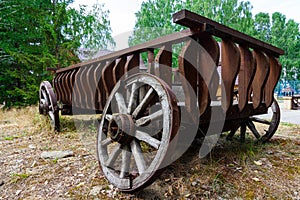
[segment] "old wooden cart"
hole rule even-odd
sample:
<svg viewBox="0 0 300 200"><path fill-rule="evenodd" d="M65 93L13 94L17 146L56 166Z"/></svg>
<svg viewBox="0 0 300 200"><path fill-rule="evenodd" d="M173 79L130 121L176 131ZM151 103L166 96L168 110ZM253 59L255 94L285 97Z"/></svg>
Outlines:
<svg viewBox="0 0 300 200"><path fill-rule="evenodd" d="M40 84L40 102L39 109L41 114L49 115L56 130L59 130L59 111L63 114L92 113L101 113L97 142L97 150L99 162L103 172L108 180L122 191L133 191L143 188L152 182L165 166L164 161L169 158L177 147L171 144L179 131L186 124L196 124L197 130L205 134L212 122L221 127L221 131L228 131L230 139L239 128L242 140L248 128L256 138L265 141L269 140L277 129L280 119L280 112L278 104L273 97L273 93L281 72L281 66L277 58L283 54L282 50L196 14L185 9L173 15L174 22L185 26L190 29L169 35L88 61L65 68L56 70L53 82L54 90L49 82L45 81ZM268 120L259 117L267 112L272 110ZM212 116L215 109L219 113L217 118ZM263 130L259 131L260 125L266 125ZM177 139L176 144L180 145L181 139ZM192 134L185 131L185 135ZM176 57L178 49L181 49ZM150 155L146 159L145 154Z"/></svg>

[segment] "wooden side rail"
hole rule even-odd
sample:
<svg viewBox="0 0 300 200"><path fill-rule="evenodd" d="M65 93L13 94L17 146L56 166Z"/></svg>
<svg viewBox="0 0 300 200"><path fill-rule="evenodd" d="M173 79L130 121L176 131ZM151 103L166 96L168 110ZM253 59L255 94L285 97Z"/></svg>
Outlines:
<svg viewBox="0 0 300 200"><path fill-rule="evenodd" d="M244 44L254 49L261 49L262 51L269 52L278 56L284 54L284 51L281 49L276 47L254 38L250 36L228 27L209 19L187 10L181 10L173 15L173 21L178 24L188 27L196 31L203 31L211 33L211 34L221 38L226 38L240 44Z"/></svg>
<svg viewBox="0 0 300 200"><path fill-rule="evenodd" d="M233 101L234 86L238 81L239 99L239 109L241 112L245 108L249 101L253 102L253 108L257 109L262 105L269 107L273 101L273 92L280 75L281 70L281 66L277 59L280 55L285 54L283 50L223 25L209 19L187 10L183 10L173 14L173 21L181 25L188 27L195 32L194 38L201 41L201 40L206 34L210 34L220 38L222 40L221 45L221 67L220 74L222 90L221 100L221 104L224 111L228 111L232 107ZM202 86L201 82L200 84L198 79L199 88ZM204 107L199 109L202 110L207 108ZM186 77L193 76L186 74ZM205 68L206 66L202 64L201 66ZM201 106L200 100L199 105Z"/></svg>
<svg viewBox="0 0 300 200"><path fill-rule="evenodd" d="M77 68L96 62L100 62L113 60L117 59L121 57L126 57L131 55L136 52L139 53L146 52L150 49L161 48L164 44L169 43L176 44L174 43L179 43L186 40L195 34L195 32L188 29L186 30L185 30L161 37L135 46L131 47L102 56L98 58L92 59L88 61L79 63L74 65L72 65L66 68L57 69L55 73L59 73Z"/></svg>
<svg viewBox="0 0 300 200"><path fill-rule="evenodd" d="M56 70L56 76L53 81L58 100L63 104L75 106L84 109L102 111L113 88L123 75L130 75L145 70L140 68L141 63L146 65L148 72L161 78L170 86L180 79L182 86L187 110L199 109L199 115L204 114L212 104L212 101L219 100L219 104L226 113L233 109L234 89L238 88L238 112L243 112L249 103L253 104L252 109L257 109L261 106L269 107L273 100L273 92L281 71L281 66L278 60L278 56L283 54L282 50L196 14L189 11L184 10L174 14L174 22L190 27L190 29L158 38L151 41L84 62L65 68ZM221 97L217 96L218 88L222 88ZM180 52L176 52L173 47L181 48ZM214 36L218 37L221 41L219 45ZM174 72L173 68L178 68ZM196 95L196 99L191 97ZM239 87L235 86L237 82ZM177 60L173 59L177 56Z"/></svg>

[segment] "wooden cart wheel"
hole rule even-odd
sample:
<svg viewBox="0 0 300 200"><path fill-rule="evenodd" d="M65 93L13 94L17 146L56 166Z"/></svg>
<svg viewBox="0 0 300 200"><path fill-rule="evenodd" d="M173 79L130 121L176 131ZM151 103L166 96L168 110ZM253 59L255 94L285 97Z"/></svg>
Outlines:
<svg viewBox="0 0 300 200"><path fill-rule="evenodd" d="M280 121L280 110L277 100L276 102L275 98L271 106L268 111L268 114L264 115L251 116L242 122L240 127L241 135L241 140L244 141L245 137L247 127L250 131L255 137L257 139L262 142L266 142L270 140L271 138L275 133L279 125ZM232 137L234 133L233 134L233 130L228 136L228 138Z"/></svg>
<svg viewBox="0 0 300 200"><path fill-rule="evenodd" d="M51 125L54 129L55 131L59 131L60 127L59 118L59 111L57 103L56 96L51 85L48 81L44 81L40 84L39 95L39 113L45 115L49 115L51 121Z"/></svg>
<svg viewBox="0 0 300 200"><path fill-rule="evenodd" d="M97 141L97 151L99 163L105 176L111 183L122 191L129 192L135 191L143 188L151 184L162 171L165 159L170 150L170 143L177 132L180 120L180 116L175 95L171 91L168 85L160 79L150 74L139 73L132 76L123 81L118 82L112 91L106 103L100 123Z"/></svg>

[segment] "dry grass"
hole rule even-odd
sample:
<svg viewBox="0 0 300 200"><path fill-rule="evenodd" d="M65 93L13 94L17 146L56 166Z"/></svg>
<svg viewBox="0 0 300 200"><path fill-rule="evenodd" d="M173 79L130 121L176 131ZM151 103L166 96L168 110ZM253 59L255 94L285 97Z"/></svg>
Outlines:
<svg viewBox="0 0 300 200"><path fill-rule="evenodd" d="M269 144L255 144L252 139L248 137L245 143L241 144L237 138L229 142L222 137L219 143L207 158L199 159L198 154L199 148L197 144L193 145L186 154L173 164L149 187L135 194L127 194L121 193L112 187L102 175L95 157L95 143L90 139L95 137L95 129L93 125L94 120L86 121L79 127L74 125L73 119L78 122L78 118L70 117L62 117L62 132L58 133L52 132L48 119L39 115L36 106L23 109L16 109L0 112L0 199L124 199L300 199L300 126L288 124L281 124L276 134ZM75 156L62 159L47 160L40 158L41 152L49 150L70 150L74 151ZM93 196L89 193L97 186L101 186L98 196Z"/></svg>

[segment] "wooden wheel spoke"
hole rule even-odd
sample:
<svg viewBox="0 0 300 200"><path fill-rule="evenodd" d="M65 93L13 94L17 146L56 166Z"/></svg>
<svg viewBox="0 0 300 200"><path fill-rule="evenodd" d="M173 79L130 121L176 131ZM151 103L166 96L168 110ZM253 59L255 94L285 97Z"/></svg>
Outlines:
<svg viewBox="0 0 300 200"><path fill-rule="evenodd" d="M231 140L235 134L239 127L235 127L237 128L232 129L226 138L226 139Z"/></svg>
<svg viewBox="0 0 300 200"><path fill-rule="evenodd" d="M101 140L101 144L104 148L105 147L112 143L113 142L111 138L108 138L104 139L102 142Z"/></svg>
<svg viewBox="0 0 300 200"><path fill-rule="evenodd" d="M120 154L122 150L121 147L120 143L119 145L118 143L113 150L113 151L109 153L109 157L107 161L106 162L106 166L108 167L112 167L116 160Z"/></svg>
<svg viewBox="0 0 300 200"><path fill-rule="evenodd" d="M161 143L160 141L150 136L149 134L142 131L137 130L135 136L138 139L145 142L150 145L156 149L158 149Z"/></svg>
<svg viewBox="0 0 300 200"><path fill-rule="evenodd" d="M261 137L254 124L252 120L250 119L248 120L247 120L246 124L251 131L258 140L260 137Z"/></svg>
<svg viewBox="0 0 300 200"><path fill-rule="evenodd" d="M56 97L53 91L51 84L47 81L43 81L40 85L39 94L39 98L40 104L39 108L40 110L40 114L48 115L51 121L51 125L52 125L55 131L59 131L60 127L59 122L59 106L58 108Z"/></svg>
<svg viewBox="0 0 300 200"><path fill-rule="evenodd" d="M130 161L131 155L130 148L129 146L125 146L127 147L122 150L122 163L120 175L120 178L125 178L126 174L129 172L130 164L131 159Z"/></svg>
<svg viewBox="0 0 300 200"><path fill-rule="evenodd" d="M132 153L134 157L139 173L140 174L144 173L146 169L146 164L141 148L140 144L135 140L134 139L131 143L131 147Z"/></svg>
<svg viewBox="0 0 300 200"><path fill-rule="evenodd" d="M42 99L40 100L42 104L46 104L46 100L44 99Z"/></svg>
<svg viewBox="0 0 300 200"><path fill-rule="evenodd" d="M98 132L97 143L97 151L98 159L104 175L111 183L122 191L132 192L142 188L151 183L162 172L161 168L166 158L170 148L170 143L172 134L176 134L179 128L180 116L175 95L170 90L167 84L159 78L150 74L140 73L127 77L123 84L116 84L107 99L103 110ZM126 63L127 67L132 63ZM118 128L118 131L114 129Z"/></svg>
<svg viewBox="0 0 300 200"><path fill-rule="evenodd" d="M106 120L110 121L112 119L112 115L108 114L106 114L105 117Z"/></svg>
<svg viewBox="0 0 300 200"><path fill-rule="evenodd" d="M244 123L241 124L240 133L240 139L243 143L245 140L246 128L246 124Z"/></svg>
<svg viewBox="0 0 300 200"><path fill-rule="evenodd" d="M157 111L153 113L148 116L143 117L137 120L136 120L135 124L137 125L135 126L142 126L150 122L159 118L163 115L163 111L162 110L158 110L160 111Z"/></svg>
<svg viewBox="0 0 300 200"><path fill-rule="evenodd" d="M129 114L131 114L133 110L132 109L136 106L138 95L138 89L137 91L138 86L137 83L133 83L130 95L129 102L127 110L128 115Z"/></svg>
<svg viewBox="0 0 300 200"><path fill-rule="evenodd" d="M137 107L132 114L133 118L134 118L143 110L144 110L149 103L155 95L153 88L150 88L141 102Z"/></svg>
<svg viewBox="0 0 300 200"><path fill-rule="evenodd" d="M49 104L46 92L44 91L46 90L41 90L44 98L42 98L46 101L44 102Z"/></svg>
<svg viewBox="0 0 300 200"><path fill-rule="evenodd" d="M55 119L54 113L52 112L47 113L49 114L51 121L54 121Z"/></svg>
<svg viewBox="0 0 300 200"><path fill-rule="evenodd" d="M271 122L267 120L255 117L251 117L251 121L252 121L264 124L269 125L271 125Z"/></svg>
<svg viewBox="0 0 300 200"><path fill-rule="evenodd" d="M119 108L119 113L125 114L127 111L127 110L124 98L122 94L118 92L116 92L115 97L117 102L118 110Z"/></svg>

